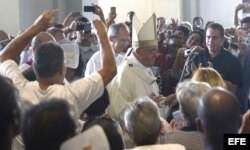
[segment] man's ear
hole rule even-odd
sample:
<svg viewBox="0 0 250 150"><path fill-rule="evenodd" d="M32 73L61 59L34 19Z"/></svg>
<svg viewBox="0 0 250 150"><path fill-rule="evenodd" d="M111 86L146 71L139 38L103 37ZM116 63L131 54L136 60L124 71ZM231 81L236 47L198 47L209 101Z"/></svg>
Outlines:
<svg viewBox="0 0 250 150"><path fill-rule="evenodd" d="M115 39L114 37L110 36L108 36L109 41L111 41L113 43Z"/></svg>
<svg viewBox="0 0 250 150"><path fill-rule="evenodd" d="M141 55L139 54L143 51L142 50L141 48L136 48L135 52L137 55Z"/></svg>
<svg viewBox="0 0 250 150"><path fill-rule="evenodd" d="M201 121L197 116L195 119L195 120L197 128L197 130L203 133L204 131L202 126Z"/></svg>
<svg viewBox="0 0 250 150"><path fill-rule="evenodd" d="M164 130L164 126L163 122L161 122L160 127L160 131L159 136L163 136L165 134Z"/></svg>
<svg viewBox="0 0 250 150"><path fill-rule="evenodd" d="M58 73L63 76L64 76L66 72L66 67L64 66L64 62L60 67Z"/></svg>

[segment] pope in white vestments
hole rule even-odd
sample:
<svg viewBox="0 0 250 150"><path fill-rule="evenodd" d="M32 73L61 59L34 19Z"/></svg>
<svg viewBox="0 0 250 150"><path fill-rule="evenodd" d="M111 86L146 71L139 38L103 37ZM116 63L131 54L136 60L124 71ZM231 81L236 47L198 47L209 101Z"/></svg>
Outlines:
<svg viewBox="0 0 250 150"><path fill-rule="evenodd" d="M132 46L133 48L130 55L125 58L123 63L119 66L117 74L108 87L109 94L110 98L110 105L107 110L107 113L112 117L121 121L123 120L123 112L127 106L131 104L135 100L140 97L142 97L154 95L159 96L159 90L158 86L156 82L156 78L153 74L152 70L150 69L154 64L155 59L157 56L157 44L158 44L156 36L156 17L154 13L145 24L140 24L135 15L133 21L133 37Z"/></svg>

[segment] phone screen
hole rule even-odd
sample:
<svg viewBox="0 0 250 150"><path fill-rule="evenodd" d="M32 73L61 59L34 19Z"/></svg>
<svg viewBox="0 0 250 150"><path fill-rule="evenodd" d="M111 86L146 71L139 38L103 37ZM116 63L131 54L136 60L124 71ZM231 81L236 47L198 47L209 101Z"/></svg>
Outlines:
<svg viewBox="0 0 250 150"><path fill-rule="evenodd" d="M84 6L84 12L95 12L95 7L93 6Z"/></svg>
<svg viewBox="0 0 250 150"><path fill-rule="evenodd" d="M85 23L84 26L84 32L91 32L91 23Z"/></svg>

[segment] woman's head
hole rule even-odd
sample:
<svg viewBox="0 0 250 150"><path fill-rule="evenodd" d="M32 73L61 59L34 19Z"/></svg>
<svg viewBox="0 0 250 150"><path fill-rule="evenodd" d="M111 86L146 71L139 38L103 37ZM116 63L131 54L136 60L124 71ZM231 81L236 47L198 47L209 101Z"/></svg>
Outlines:
<svg viewBox="0 0 250 150"><path fill-rule="evenodd" d="M226 88L226 85L220 74L214 69L212 68L198 68L194 73L192 79L194 81L206 82L210 84L212 86L219 86L225 88Z"/></svg>

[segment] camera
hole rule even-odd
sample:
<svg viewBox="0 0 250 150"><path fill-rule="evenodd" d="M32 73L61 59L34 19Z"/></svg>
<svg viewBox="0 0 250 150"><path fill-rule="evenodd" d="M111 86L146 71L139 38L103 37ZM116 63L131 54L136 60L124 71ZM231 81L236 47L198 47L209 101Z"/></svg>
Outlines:
<svg viewBox="0 0 250 150"><path fill-rule="evenodd" d="M87 22L83 24L77 24L76 29L77 31L81 31L84 30L84 32L90 32L91 30L91 23Z"/></svg>
<svg viewBox="0 0 250 150"><path fill-rule="evenodd" d="M188 57L191 53L192 51L190 49L186 49L184 52L184 57Z"/></svg>
<svg viewBox="0 0 250 150"><path fill-rule="evenodd" d="M84 6L84 12L95 12L95 7L93 6Z"/></svg>
<svg viewBox="0 0 250 150"><path fill-rule="evenodd" d="M114 14L116 14L116 7L111 7L110 10L111 8L111 13Z"/></svg>

